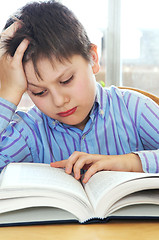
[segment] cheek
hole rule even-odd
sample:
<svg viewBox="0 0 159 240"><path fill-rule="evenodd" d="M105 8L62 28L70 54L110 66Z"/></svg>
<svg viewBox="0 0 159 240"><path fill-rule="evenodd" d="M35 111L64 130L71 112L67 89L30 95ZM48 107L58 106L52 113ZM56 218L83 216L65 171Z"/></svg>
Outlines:
<svg viewBox="0 0 159 240"><path fill-rule="evenodd" d="M86 97L92 98L92 97L94 98L95 93L96 95L96 82L95 78L92 77L91 79L89 78L90 79L85 79L78 84L77 89L77 94L82 96L83 94L83 97L88 98Z"/></svg>
<svg viewBox="0 0 159 240"><path fill-rule="evenodd" d="M53 118L55 117L53 113L55 112L53 107L50 103L49 101L49 104L47 100L44 100L44 98L34 98L33 96L32 100L33 102L41 112L48 116Z"/></svg>
<svg viewBox="0 0 159 240"><path fill-rule="evenodd" d="M28 93L28 94L30 97L33 103L43 112L43 109L48 109L46 108L50 105L48 104L47 103L47 99L34 96L34 95Z"/></svg>
<svg viewBox="0 0 159 240"><path fill-rule="evenodd" d="M79 105L84 106L86 107L84 108L92 108L93 105L95 100L96 92L95 84L88 85L84 84L79 84L79 85L76 92L74 90L74 100L75 98L78 104L79 102Z"/></svg>
<svg viewBox="0 0 159 240"><path fill-rule="evenodd" d="M76 92L77 90L79 95L79 93L82 94L82 92L89 92L87 93L94 91L94 90L96 87L96 80L94 75L89 72L86 72L86 73L80 76L77 82L76 87Z"/></svg>

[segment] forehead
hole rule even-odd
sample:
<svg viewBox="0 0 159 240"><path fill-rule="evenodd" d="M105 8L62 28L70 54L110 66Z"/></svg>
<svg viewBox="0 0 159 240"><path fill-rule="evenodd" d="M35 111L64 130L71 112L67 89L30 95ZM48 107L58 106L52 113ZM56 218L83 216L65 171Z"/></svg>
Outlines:
<svg viewBox="0 0 159 240"><path fill-rule="evenodd" d="M27 79L37 78L37 80L42 80L46 78L48 74L55 74L59 73L59 74L67 71L73 64L73 59L68 59L70 60L64 59L61 61L54 59L45 58L41 58L34 64L32 60L29 60L29 61L25 63L24 68L26 75Z"/></svg>
<svg viewBox="0 0 159 240"><path fill-rule="evenodd" d="M64 59L61 61L55 59L43 58L45 57L38 59L38 61L34 65L32 59L25 63L24 67L27 78L35 76L41 79L42 80L47 75L50 73L53 74L61 74L72 69L76 69L81 68L81 69L87 66L89 62L80 55L74 55L68 59Z"/></svg>
<svg viewBox="0 0 159 240"><path fill-rule="evenodd" d="M82 72L88 65L88 61L84 59L81 55L75 55L68 59L65 59L61 62L57 60L53 59L53 61L49 61L51 60L47 58L43 58L39 59L36 65L36 69L31 60L26 63L24 67L26 75L27 81L31 83L35 83L35 82L39 84L41 81L50 82L48 81L62 80L60 79L70 77L69 74L74 74L80 71L79 70L80 68Z"/></svg>

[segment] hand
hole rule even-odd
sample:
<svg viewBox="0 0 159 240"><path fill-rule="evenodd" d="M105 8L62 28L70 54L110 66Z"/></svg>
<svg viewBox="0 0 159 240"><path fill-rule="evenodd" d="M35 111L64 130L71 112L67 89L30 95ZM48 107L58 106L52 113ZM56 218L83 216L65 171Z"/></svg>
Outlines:
<svg viewBox="0 0 159 240"><path fill-rule="evenodd" d="M28 40L24 39L20 44L16 50L14 56L12 57L8 54L5 53L5 49L3 47L3 41L9 37L12 37L19 26L19 23L15 22L1 34L0 51L0 81L1 85L0 92L0 97L1 97L15 104L16 105L18 105L24 92L26 91L27 87L27 83L26 78L23 67L22 62L23 57L24 53L28 46L29 42Z"/></svg>
<svg viewBox="0 0 159 240"><path fill-rule="evenodd" d="M83 183L87 183L91 176L97 172L102 170L115 171L123 171L132 172L130 171L139 172L143 172L142 167L140 159L137 154L129 153L131 154L117 155L105 155L93 154L89 154L82 152L75 152L67 159L69 160L64 160L56 162L50 164L52 168L53 167L60 168L65 168L65 172L71 175L72 171L74 172L74 176L76 179L80 179L80 170L82 169L87 170L85 174L83 179Z"/></svg>
<svg viewBox="0 0 159 240"><path fill-rule="evenodd" d="M0 57L4 56L2 55L5 54L5 48L3 46L3 42L7 39L11 37L13 37L13 36L15 33L20 27L20 23L19 22L15 22L11 25L0 34Z"/></svg>

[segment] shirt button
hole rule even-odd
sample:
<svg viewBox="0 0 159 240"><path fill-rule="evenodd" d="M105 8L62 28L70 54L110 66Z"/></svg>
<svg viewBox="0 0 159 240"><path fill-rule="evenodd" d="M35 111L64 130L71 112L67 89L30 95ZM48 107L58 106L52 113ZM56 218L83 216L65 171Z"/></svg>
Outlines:
<svg viewBox="0 0 159 240"><path fill-rule="evenodd" d="M52 123L54 126L56 123L55 119Z"/></svg>
<svg viewBox="0 0 159 240"><path fill-rule="evenodd" d="M104 112L101 108L100 113L103 117L104 113Z"/></svg>
<svg viewBox="0 0 159 240"><path fill-rule="evenodd" d="M86 136L85 133L82 137L82 140L84 140Z"/></svg>

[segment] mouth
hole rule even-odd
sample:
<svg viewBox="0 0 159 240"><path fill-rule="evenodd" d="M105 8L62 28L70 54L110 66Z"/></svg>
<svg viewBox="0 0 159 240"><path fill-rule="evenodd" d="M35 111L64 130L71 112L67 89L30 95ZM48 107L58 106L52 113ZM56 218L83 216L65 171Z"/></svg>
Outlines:
<svg viewBox="0 0 159 240"><path fill-rule="evenodd" d="M66 117L71 115L76 111L77 107L75 107L67 111L58 113L57 115L59 115L61 117Z"/></svg>

